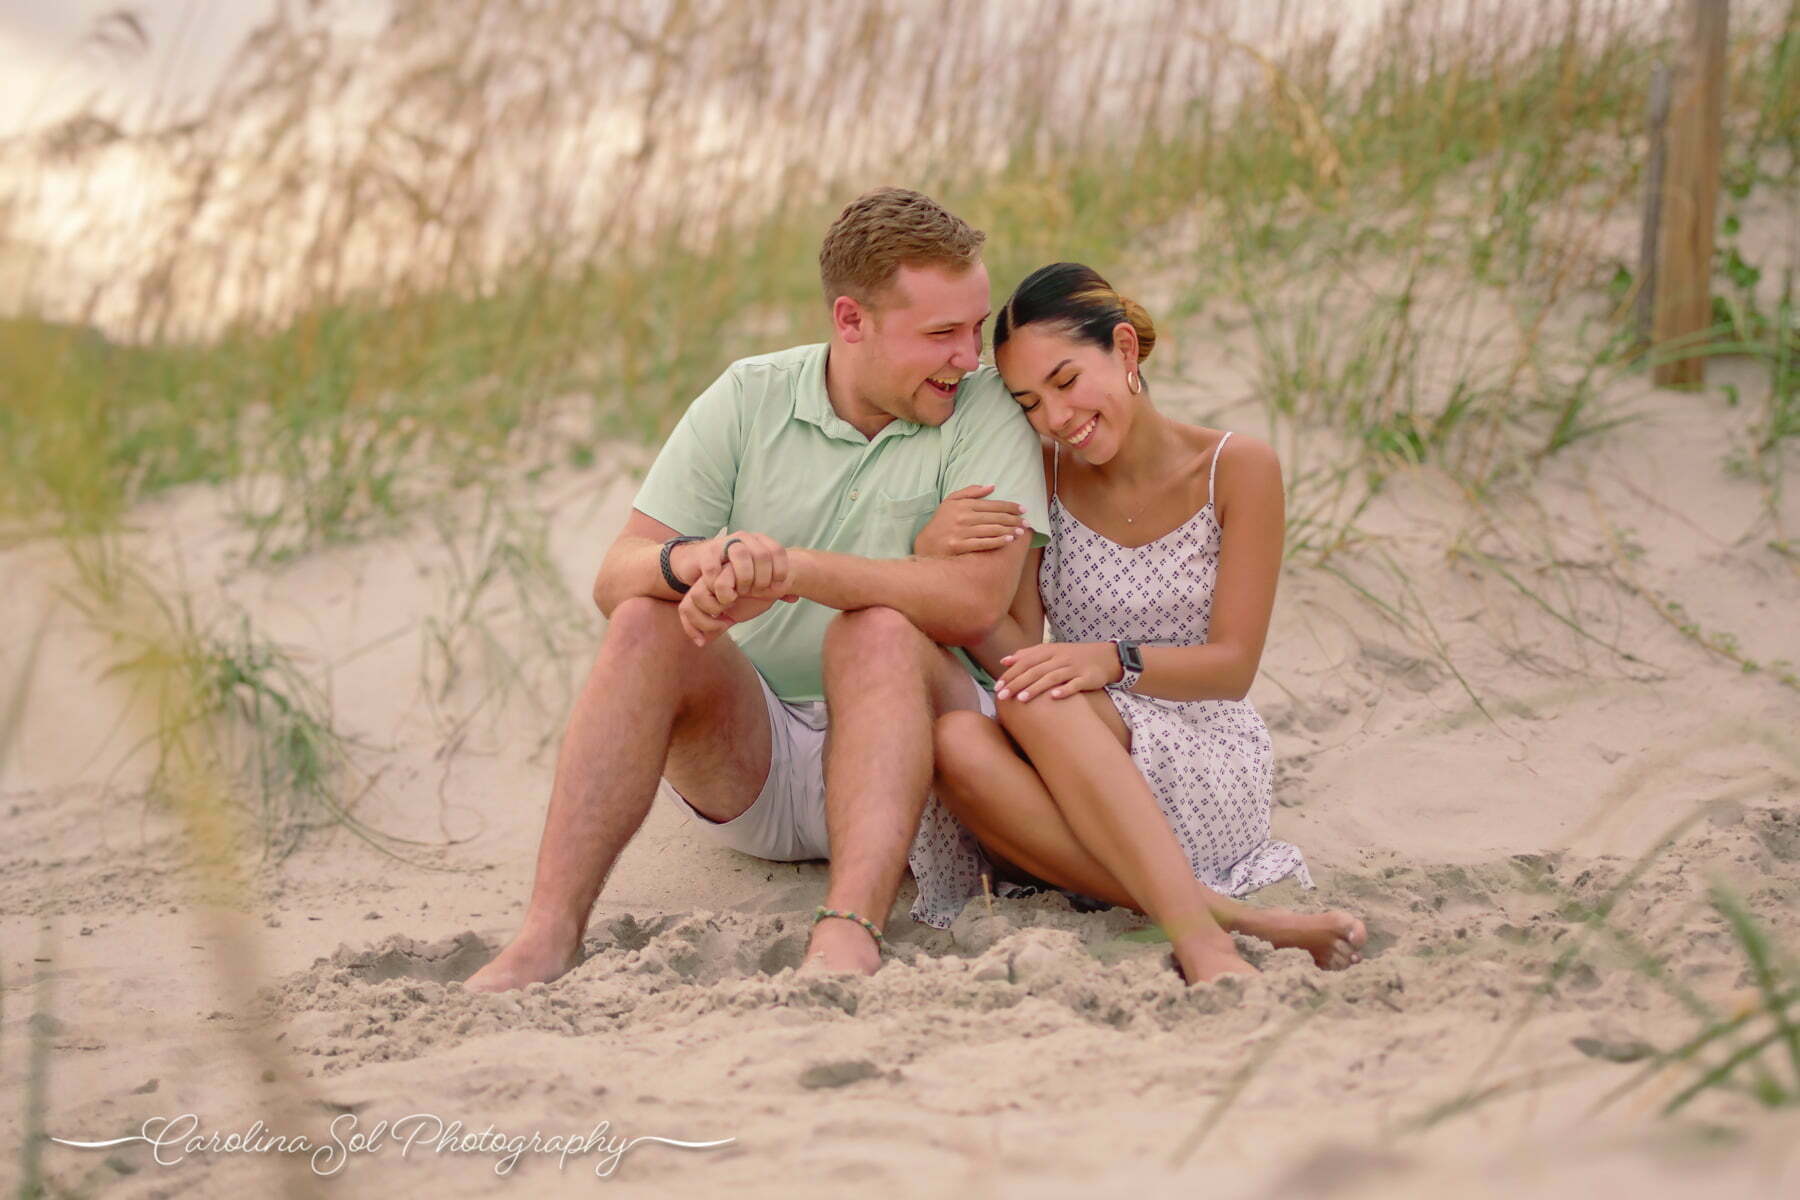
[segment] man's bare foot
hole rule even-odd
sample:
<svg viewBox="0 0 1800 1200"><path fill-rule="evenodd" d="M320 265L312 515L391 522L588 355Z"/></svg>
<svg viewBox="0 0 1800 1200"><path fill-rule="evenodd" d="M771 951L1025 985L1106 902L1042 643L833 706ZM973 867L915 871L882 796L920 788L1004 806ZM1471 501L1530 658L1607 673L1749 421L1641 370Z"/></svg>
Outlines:
<svg viewBox="0 0 1800 1200"><path fill-rule="evenodd" d="M1200 940L1195 944L1177 946L1172 954L1177 972L1190 986L1214 981L1224 975L1235 974L1255 975L1261 973L1240 956L1228 934L1221 938Z"/></svg>
<svg viewBox="0 0 1800 1200"><path fill-rule="evenodd" d="M549 939L531 938L521 933L490 962L465 981L464 988L473 992L492 993L518 989L535 982L550 982L572 969L580 960L579 942L567 950L552 944Z"/></svg>
<svg viewBox="0 0 1800 1200"><path fill-rule="evenodd" d="M1368 938L1363 922L1349 912L1305 913L1283 909L1255 910L1236 926L1237 930L1269 942L1277 948L1299 948L1307 951L1321 969L1343 969L1361 961L1360 950Z"/></svg>
<svg viewBox="0 0 1800 1200"><path fill-rule="evenodd" d="M867 931L852 921L840 918L825 918L816 923L800 970L850 972L866 975L873 975L880 967L880 949Z"/></svg>

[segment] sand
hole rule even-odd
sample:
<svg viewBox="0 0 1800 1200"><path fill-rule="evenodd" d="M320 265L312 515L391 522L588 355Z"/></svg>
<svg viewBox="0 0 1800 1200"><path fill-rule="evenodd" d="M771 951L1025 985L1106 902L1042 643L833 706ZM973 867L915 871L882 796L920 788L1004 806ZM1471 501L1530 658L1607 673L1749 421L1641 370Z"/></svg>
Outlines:
<svg viewBox="0 0 1800 1200"><path fill-rule="evenodd" d="M458 986L515 927L526 897L569 680L585 666L601 627L584 600L600 553L625 516L637 454L521 484L511 499L542 514L572 614L539 653L504 603L487 626L536 687L506 691L471 637L446 688L424 626L454 595L452 545L426 522L274 567L250 567L227 489L186 489L133 513L133 546L163 579L183 578L201 613L243 610L327 689L334 723L358 740L357 814L373 828L414 840L385 853L342 830L314 829L286 859L251 859L237 891L198 852L177 816L143 792L151 764L106 667L116 654L73 605L52 601L70 574L53 544L28 539L0 552L7 625L28 632L49 612L18 741L0 776L0 929L4 934L2 1173L17 1173L33 1037L48 1053L41 1108L48 1133L77 1141L125 1137L151 1118L195 1113L203 1130L329 1135L421 1113L523 1136L593 1131L731 1144L699 1150L642 1142L615 1156L524 1154L502 1175L502 1153L401 1152L393 1137L315 1177L304 1154L199 1153L160 1167L146 1145L46 1149L45 1169L60 1188L128 1197L295 1194L573 1194L782 1196L917 1195L1519 1196L1800 1194L1799 1116L1768 1115L1745 1095L1710 1092L1672 1120L1655 1112L1690 1076L1659 1075L1595 1115L1592 1106L1640 1067L1622 1060L1687 1038L1697 1018L1582 916L1612 898L1611 924L1666 957L1668 976L1726 1012L1753 980L1706 890L1721 878L1793 949L1800 898L1800 692L1702 649L1631 587L1681 599L1688 618L1762 662L1800 658L1800 571L1773 549L1759 485L1720 466L1743 442L1756 405L1654 391L1634 380L1603 396L1606 409L1638 418L1555 459L1484 519L1446 478L1424 467L1399 476L1365 517L1382 553L1345 558L1347 574L1407 615L1397 624L1327 570L1289 569L1254 699L1272 728L1279 765L1274 833L1303 847L1319 889L1277 885L1257 901L1360 912L1372 931L1367 961L1344 973L1319 973L1302 953L1242 942L1261 977L1185 990L1132 913L1076 913L1057 895L974 903L949 932L909 922L910 883L894 911L892 960L869 980L795 974L825 866L764 863L703 844L662 798L597 905L582 964L556 984L485 998ZM1206 422L1260 433L1262 418L1231 368L1190 358L1164 403ZM1477 550L1580 622L1582 634L1472 558ZM1715 362L1714 377L1759 397L1749 369ZM17 677L29 644L20 636L0 660L0 681ZM445 512L472 522L480 498L459 496ZM1680 833L1633 878L1634 863L1680 824ZM1433 1122L1433 1110L1474 1092L1481 1101ZM1781 519L1800 529L1800 500L1789 489Z"/></svg>

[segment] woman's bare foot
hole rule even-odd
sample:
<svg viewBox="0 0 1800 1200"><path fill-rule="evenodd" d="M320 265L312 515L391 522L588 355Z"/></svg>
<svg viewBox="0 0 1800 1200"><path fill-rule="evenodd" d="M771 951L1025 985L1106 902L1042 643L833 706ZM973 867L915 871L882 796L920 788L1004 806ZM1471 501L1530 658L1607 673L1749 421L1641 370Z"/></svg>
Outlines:
<svg viewBox="0 0 1800 1200"><path fill-rule="evenodd" d="M551 982L571 969L581 961L579 940L567 948L548 938L529 936L522 931L501 953L467 980L463 987L472 992L492 993L518 989L535 982Z"/></svg>
<svg viewBox="0 0 1800 1200"><path fill-rule="evenodd" d="M1213 981L1227 974L1255 975L1261 973L1239 955L1228 933L1220 939L1197 939L1193 942L1176 945L1172 954L1177 972L1190 986Z"/></svg>
<svg viewBox="0 0 1800 1200"><path fill-rule="evenodd" d="M873 975L881 966L880 949L868 932L855 922L840 918L825 918L815 924L800 970L851 972L866 975Z"/></svg>
<svg viewBox="0 0 1800 1200"><path fill-rule="evenodd" d="M1235 926L1237 930L1268 942L1277 948L1299 948L1307 951L1321 969L1342 969L1361 961L1360 950L1368 938L1363 922L1349 912L1305 913L1283 909L1254 910Z"/></svg>

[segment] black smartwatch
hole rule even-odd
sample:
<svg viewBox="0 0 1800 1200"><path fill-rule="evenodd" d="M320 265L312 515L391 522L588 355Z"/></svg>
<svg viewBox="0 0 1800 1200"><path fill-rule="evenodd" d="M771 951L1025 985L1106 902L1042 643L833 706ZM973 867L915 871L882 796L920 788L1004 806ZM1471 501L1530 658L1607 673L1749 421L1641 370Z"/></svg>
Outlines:
<svg viewBox="0 0 1800 1200"><path fill-rule="evenodd" d="M703 536L683 535L671 539L662 544L660 556L660 567L665 582L677 595L685 595L690 589L691 585L682 581L673 571L671 557L673 550L682 544L706 540Z"/></svg>
<svg viewBox="0 0 1800 1200"><path fill-rule="evenodd" d="M1138 682L1143 670L1143 664L1139 643L1128 641L1114 641L1122 669L1122 675L1119 680L1106 686L1124 691L1131 691Z"/></svg>

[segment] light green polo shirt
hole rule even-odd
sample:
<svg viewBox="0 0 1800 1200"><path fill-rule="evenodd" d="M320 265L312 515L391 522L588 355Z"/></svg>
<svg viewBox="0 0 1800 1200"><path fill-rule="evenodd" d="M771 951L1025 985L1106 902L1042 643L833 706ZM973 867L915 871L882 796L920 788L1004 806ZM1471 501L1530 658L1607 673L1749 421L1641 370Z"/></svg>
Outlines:
<svg viewBox="0 0 1800 1200"><path fill-rule="evenodd" d="M1023 505L1037 547L1046 544L1049 521L1038 437L992 367L982 367L961 381L953 415L938 428L895 419L870 440L835 414L826 395L825 373L828 345L819 343L737 361L694 401L658 454L633 504L636 509L684 534L712 536L724 530L761 532L787 545L876 558L908 557L916 536L945 496L969 485L993 484L993 498ZM805 599L793 604L777 603L762 616L728 630L778 697L791 703L824 699L821 657L826 627L837 612Z"/></svg>

